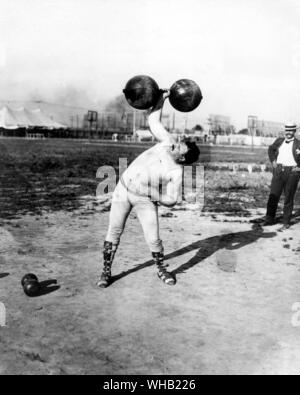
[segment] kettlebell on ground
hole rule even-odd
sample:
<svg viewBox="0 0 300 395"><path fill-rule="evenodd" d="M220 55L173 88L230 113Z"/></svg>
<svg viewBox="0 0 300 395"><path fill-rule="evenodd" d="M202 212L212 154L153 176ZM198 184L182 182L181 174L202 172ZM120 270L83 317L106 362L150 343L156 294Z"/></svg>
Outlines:
<svg viewBox="0 0 300 395"><path fill-rule="evenodd" d="M31 297L36 296L40 293L41 287L41 286L36 275L32 273L28 273L22 278L21 282L24 292L26 295Z"/></svg>

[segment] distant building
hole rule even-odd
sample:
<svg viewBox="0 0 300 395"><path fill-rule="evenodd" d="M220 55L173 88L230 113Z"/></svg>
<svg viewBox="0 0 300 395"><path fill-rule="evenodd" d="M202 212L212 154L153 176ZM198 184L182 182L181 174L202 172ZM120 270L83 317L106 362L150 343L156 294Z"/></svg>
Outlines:
<svg viewBox="0 0 300 395"><path fill-rule="evenodd" d="M283 132L284 128L284 123L273 122L271 121L267 121L261 120L263 121L258 121L257 129L259 134L262 136L267 137L276 137L280 136Z"/></svg>
<svg viewBox="0 0 300 395"><path fill-rule="evenodd" d="M208 120L209 127L212 134L216 134L223 135L230 134L232 129L230 117L222 115L212 114L210 114Z"/></svg>
<svg viewBox="0 0 300 395"><path fill-rule="evenodd" d="M248 126L249 134L253 134L252 133L256 136L269 137L278 137L283 134L284 127L284 123L276 122L271 121L259 120L257 116L248 116Z"/></svg>

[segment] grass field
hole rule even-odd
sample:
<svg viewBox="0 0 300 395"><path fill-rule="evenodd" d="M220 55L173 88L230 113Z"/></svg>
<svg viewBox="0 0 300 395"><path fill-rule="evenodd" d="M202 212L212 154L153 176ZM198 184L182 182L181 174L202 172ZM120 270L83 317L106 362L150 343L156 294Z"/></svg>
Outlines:
<svg viewBox="0 0 300 395"><path fill-rule="evenodd" d="M127 158L129 164L133 159L150 146L149 144L126 144L107 142L94 142L59 139L40 140L0 139L0 210L1 218L11 218L24 213L38 213L44 210L73 210L80 205L79 197L87 195L95 195L97 185L96 174L98 168L103 165L112 166L118 171L119 158ZM266 148L255 149L253 153L250 148L240 147L219 147L201 146L201 153L200 162L204 164L206 169L205 176L206 182L205 207L206 211L229 211L245 213L249 208L264 207L268 192L270 177L269 172L247 174L247 163L259 165L268 163ZM241 172L233 173L231 164L239 164Z"/></svg>

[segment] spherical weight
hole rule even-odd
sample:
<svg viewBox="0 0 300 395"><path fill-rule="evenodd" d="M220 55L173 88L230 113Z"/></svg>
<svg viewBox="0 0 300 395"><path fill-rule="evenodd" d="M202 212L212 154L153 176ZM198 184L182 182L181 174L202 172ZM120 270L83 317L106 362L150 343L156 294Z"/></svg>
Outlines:
<svg viewBox="0 0 300 395"><path fill-rule="evenodd" d="M148 76L144 75L139 75L130 79L127 83L123 91L127 100L130 105L136 109L145 110L150 108L155 105L158 99L159 95L159 89L158 85L155 80Z"/></svg>
<svg viewBox="0 0 300 395"><path fill-rule="evenodd" d="M27 296L36 296L39 294L41 287L38 281L34 280L30 280L26 282L25 283L23 287L24 291Z"/></svg>
<svg viewBox="0 0 300 395"><path fill-rule="evenodd" d="M23 287L25 283L31 280L39 281L38 280L38 279L36 275L32 273L29 273L27 274L22 278L21 283Z"/></svg>
<svg viewBox="0 0 300 395"><path fill-rule="evenodd" d="M171 105L177 110L183 112L189 112L194 110L198 107L201 102L203 97L201 91L199 87L193 80L186 79L182 79L175 82L170 89L170 95L169 100Z"/></svg>

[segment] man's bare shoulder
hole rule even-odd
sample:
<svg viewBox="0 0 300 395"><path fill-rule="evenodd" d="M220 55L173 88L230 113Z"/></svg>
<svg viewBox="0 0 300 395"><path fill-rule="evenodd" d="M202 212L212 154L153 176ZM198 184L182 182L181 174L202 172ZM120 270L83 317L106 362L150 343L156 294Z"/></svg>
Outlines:
<svg viewBox="0 0 300 395"><path fill-rule="evenodd" d="M173 143L159 142L152 147L143 152L140 156L148 156L155 155L164 154L169 150Z"/></svg>

